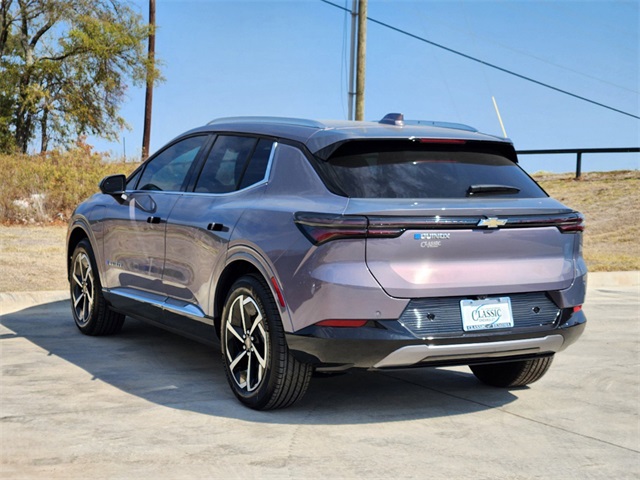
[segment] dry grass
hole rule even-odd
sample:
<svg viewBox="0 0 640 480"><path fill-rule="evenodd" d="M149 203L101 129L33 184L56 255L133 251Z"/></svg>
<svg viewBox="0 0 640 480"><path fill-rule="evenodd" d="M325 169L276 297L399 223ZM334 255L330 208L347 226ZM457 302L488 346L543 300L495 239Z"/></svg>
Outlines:
<svg viewBox="0 0 640 480"><path fill-rule="evenodd" d="M115 173L128 173L137 167L137 163L112 161L100 154L94 153L89 145L79 142L75 148L67 152L50 152L44 155L0 155L0 292L67 289L65 258L66 221L78 203L98 191L98 183L104 176Z"/></svg>
<svg viewBox="0 0 640 480"><path fill-rule="evenodd" d="M640 270L640 171L594 172L583 174L580 181L573 180L573 174L539 174L534 176L548 193L565 204L583 213L587 220L587 227L584 238L584 256L590 271L617 271Z"/></svg>
<svg viewBox="0 0 640 480"><path fill-rule="evenodd" d="M4 224L44 224L68 220L73 210L78 203L98 191L98 183L104 176L115 173L129 174L139 164L120 161L108 161L108 157L92 152L90 145L80 143L77 147L67 152L51 152L41 155L0 155L0 222Z"/></svg>
<svg viewBox="0 0 640 480"><path fill-rule="evenodd" d="M584 244L584 253L590 271L613 271L640 270L640 172L636 171L589 173L584 175L582 181L574 181L571 174L537 174L536 178L550 194L569 206L583 212L587 218L587 227ZM63 290L68 288L64 257L66 226L14 226L0 226L0 292L12 291ZM0 181L5 182L6 178L0 177Z"/></svg>

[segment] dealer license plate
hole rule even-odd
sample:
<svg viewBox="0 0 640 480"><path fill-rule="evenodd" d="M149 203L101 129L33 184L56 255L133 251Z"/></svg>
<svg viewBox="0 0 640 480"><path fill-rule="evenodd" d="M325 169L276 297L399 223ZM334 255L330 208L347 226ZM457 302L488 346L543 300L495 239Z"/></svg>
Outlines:
<svg viewBox="0 0 640 480"><path fill-rule="evenodd" d="M510 297L498 297L479 300L461 300L460 304L463 327L463 331L479 331L505 328L509 328L514 326L510 301Z"/></svg>

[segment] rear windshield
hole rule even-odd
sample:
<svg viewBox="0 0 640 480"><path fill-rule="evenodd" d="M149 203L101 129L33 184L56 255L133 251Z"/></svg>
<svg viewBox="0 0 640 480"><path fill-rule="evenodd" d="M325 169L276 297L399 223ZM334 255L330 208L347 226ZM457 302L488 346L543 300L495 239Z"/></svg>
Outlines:
<svg viewBox="0 0 640 480"><path fill-rule="evenodd" d="M404 140L400 141L354 141L343 144L325 161L319 162L321 173L330 189L353 198L465 198L471 196L519 198L538 198L547 196L543 190L516 164L486 142L470 142L466 144L430 144Z"/></svg>

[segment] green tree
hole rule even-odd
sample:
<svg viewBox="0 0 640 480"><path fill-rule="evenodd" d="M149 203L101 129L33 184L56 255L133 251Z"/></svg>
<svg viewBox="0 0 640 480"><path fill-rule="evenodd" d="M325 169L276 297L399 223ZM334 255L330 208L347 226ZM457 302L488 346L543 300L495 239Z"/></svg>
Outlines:
<svg viewBox="0 0 640 480"><path fill-rule="evenodd" d="M148 78L155 82L159 77L157 65L149 61L145 48L151 27L122 0L0 0L0 152L15 149L26 153L28 146L40 136L40 151L46 151L50 144L66 144L80 135L91 134L114 140L126 123L119 113L129 81L139 85L145 84Z"/></svg>

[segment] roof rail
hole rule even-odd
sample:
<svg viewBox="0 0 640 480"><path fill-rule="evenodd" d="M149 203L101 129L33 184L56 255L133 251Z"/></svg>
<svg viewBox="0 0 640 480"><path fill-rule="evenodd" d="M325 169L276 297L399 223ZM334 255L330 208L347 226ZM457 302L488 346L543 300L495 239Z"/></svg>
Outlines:
<svg viewBox="0 0 640 480"><path fill-rule="evenodd" d="M214 119L207 124L208 125L243 123L260 123L269 124L292 125L314 128L322 129L326 128L326 125L318 121L306 119L286 117L258 116L239 116L237 117L226 117Z"/></svg>

